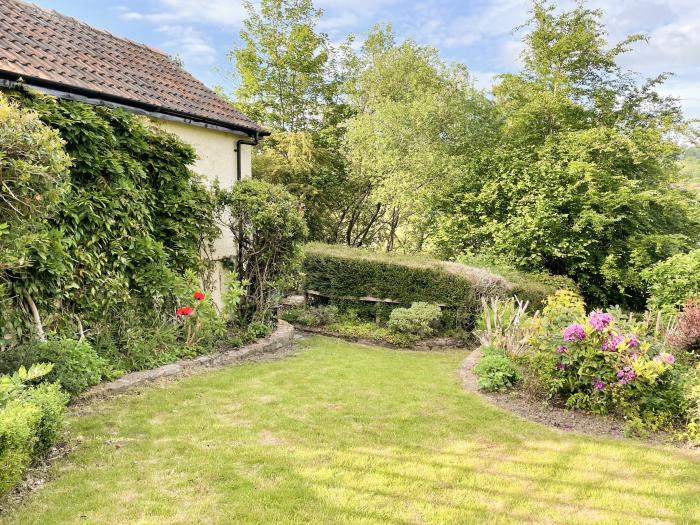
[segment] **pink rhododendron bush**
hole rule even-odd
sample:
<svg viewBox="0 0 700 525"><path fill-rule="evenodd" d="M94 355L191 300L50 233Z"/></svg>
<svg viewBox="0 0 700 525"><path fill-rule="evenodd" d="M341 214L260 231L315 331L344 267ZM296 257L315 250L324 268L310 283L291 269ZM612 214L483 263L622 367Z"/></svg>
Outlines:
<svg viewBox="0 0 700 525"><path fill-rule="evenodd" d="M523 386L535 395L572 408L623 417L628 431L638 434L662 430L696 441L700 438L700 392L695 354L670 343L677 340L678 324L673 315L648 312L644 314L626 314L618 309L586 311L583 300L570 291L561 291L549 298L542 312L531 313L514 323L504 323L512 329L528 336L525 350L515 354L504 347L501 352L522 370Z"/></svg>

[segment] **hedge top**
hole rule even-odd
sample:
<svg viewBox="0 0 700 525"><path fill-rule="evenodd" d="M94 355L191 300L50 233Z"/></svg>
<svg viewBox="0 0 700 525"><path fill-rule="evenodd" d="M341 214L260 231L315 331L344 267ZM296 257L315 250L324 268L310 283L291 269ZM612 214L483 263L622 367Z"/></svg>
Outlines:
<svg viewBox="0 0 700 525"><path fill-rule="evenodd" d="M473 307L479 296L501 296L516 295L531 302L538 308L547 296L567 284L549 276L523 274L519 272L509 272L507 278L488 269L434 259L424 256L390 254L338 245L311 243L305 249L304 268L307 289L312 289L332 297L357 297L370 296L409 304L414 301L428 301L442 303L450 306Z"/></svg>

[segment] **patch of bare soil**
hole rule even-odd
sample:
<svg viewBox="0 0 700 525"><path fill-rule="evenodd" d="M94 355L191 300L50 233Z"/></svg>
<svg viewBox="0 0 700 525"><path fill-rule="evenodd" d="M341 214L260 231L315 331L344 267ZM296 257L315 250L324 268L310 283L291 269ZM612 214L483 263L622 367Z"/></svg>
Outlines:
<svg viewBox="0 0 700 525"><path fill-rule="evenodd" d="M555 406L547 402L533 398L521 389L515 389L506 393L488 393L479 389L478 380L473 368L483 354L477 349L464 359L460 367L460 378L465 389L478 395L490 403L511 413L523 419L536 422L557 429L565 431L571 431L594 436L606 436L620 439L624 437L624 421L610 417L601 416L581 411ZM670 436L662 433L658 433L648 438L642 439L643 442L673 444L680 447L687 448L685 444L670 441Z"/></svg>

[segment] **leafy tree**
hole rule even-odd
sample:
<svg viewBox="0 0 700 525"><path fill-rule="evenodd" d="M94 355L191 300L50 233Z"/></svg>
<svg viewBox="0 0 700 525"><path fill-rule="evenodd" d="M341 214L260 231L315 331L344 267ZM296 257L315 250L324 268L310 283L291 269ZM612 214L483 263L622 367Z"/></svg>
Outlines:
<svg viewBox="0 0 700 525"><path fill-rule="evenodd" d="M249 0L244 4L247 14L240 36L244 46L229 51L229 57L235 61L239 84L236 90L236 103L251 117L273 130L296 132L318 128L323 113L322 108L332 96L333 83L328 80L330 45L327 35L316 32L315 27L323 11L314 8L312 0L262 0L259 12Z"/></svg>
<svg viewBox="0 0 700 525"><path fill-rule="evenodd" d="M463 66L446 66L434 48L421 46L410 40L397 44L390 26L376 26L368 37L359 60L359 67L350 91L350 99L356 114L348 120L348 152L353 175L365 189L368 201L376 207L375 221L385 221L386 249L391 252L397 241L410 244L409 249L421 249L432 223L431 199L457 174L464 158L475 144L482 142L490 135L491 105L484 96L473 88L470 77ZM360 235L360 242L347 244L368 244ZM403 225L404 235L399 239L400 229Z"/></svg>
<svg viewBox="0 0 700 525"><path fill-rule="evenodd" d="M558 14L547 2L534 2L525 43L523 72L502 76L494 91L496 107L502 122L497 142L474 155L440 206L438 242L446 256L461 252L492 252L523 269L542 269L574 278L592 303L625 303L636 307L644 304L645 286L640 274L643 269L674 254L697 247L700 238L699 201L675 186L679 150L673 135L688 131L676 100L659 95L655 88L664 80L664 76L645 81L619 67L616 61L640 37L634 35L609 48L599 11L587 9L580 3L572 10Z"/></svg>

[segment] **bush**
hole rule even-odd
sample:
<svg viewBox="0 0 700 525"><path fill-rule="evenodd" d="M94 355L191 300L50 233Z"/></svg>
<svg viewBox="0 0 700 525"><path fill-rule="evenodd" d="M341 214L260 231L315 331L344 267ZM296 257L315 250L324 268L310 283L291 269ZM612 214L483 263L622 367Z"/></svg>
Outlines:
<svg viewBox="0 0 700 525"><path fill-rule="evenodd" d="M443 310L443 323L448 326L472 328L475 312L479 311L479 297L508 297L515 294L537 306L562 283L558 281L540 282L543 277L528 279L527 274L519 273L516 282L483 268L453 262L441 261L422 256L379 253L367 250L342 246L311 243L305 249L303 264L306 290L315 290L335 303L353 301L360 308L363 296L393 301L403 308L415 302L430 302L440 305Z"/></svg>
<svg viewBox="0 0 700 525"><path fill-rule="evenodd" d="M555 301L551 304L558 306L544 312L542 328L544 332L537 340L541 346L530 359L530 365L549 395L560 397L568 407L590 410L599 413L616 413L624 416L641 428L657 429L671 425L683 418L683 409L679 406L682 400L682 380L673 355L665 351L641 331L628 331L629 323L619 323L611 313L595 311L567 325L553 342L553 330L557 330L581 306L576 302ZM544 346L548 341L552 343L548 349Z"/></svg>
<svg viewBox="0 0 700 525"><path fill-rule="evenodd" d="M30 386L31 382L46 376L51 371L52 365L34 365L28 370L23 367L13 374L0 376L0 495L4 494L18 482L24 471L31 462L49 449L59 437L63 424L64 409L69 397L56 384L41 384L37 386Z"/></svg>
<svg viewBox="0 0 700 525"><path fill-rule="evenodd" d="M643 277L648 285L649 295L649 306L658 307L681 306L688 298L700 295L700 248L687 253L675 255L654 265L643 272Z"/></svg>
<svg viewBox="0 0 700 525"><path fill-rule="evenodd" d="M700 356L700 304L694 300L687 301L678 317L677 324L674 331L669 334L668 339L670 345L677 349L694 353Z"/></svg>
<svg viewBox="0 0 700 525"><path fill-rule="evenodd" d="M498 353L486 351L485 354L474 367L474 372L477 374L479 387L483 390L493 392L506 390L513 387L520 380L520 375L517 369L506 356Z"/></svg>
<svg viewBox="0 0 700 525"><path fill-rule="evenodd" d="M112 372L108 362L100 357L88 342L71 339L54 339L46 342L29 346L22 346L0 353L0 373L8 373L16 370L21 366L29 367L34 363L44 362L53 364L53 369L45 378L49 381L56 381L69 393L74 396L86 390L90 387L100 382L103 377L109 377Z"/></svg>
<svg viewBox="0 0 700 525"><path fill-rule="evenodd" d="M39 135L29 133L17 135L41 162L27 165L37 177L23 179L34 191L20 196L34 208L22 213L21 223L31 235L24 245L25 256L4 273L0 269L0 281L4 279L7 300L0 315L0 347L19 345L31 339L30 320L25 303L29 291L42 316L46 331L71 335L79 332L77 317L91 337L101 337L106 330L117 340L124 339L125 333L115 334L116 326L124 330L148 324L151 317L174 306L173 288L186 269L203 270L202 247L220 233L214 222L212 194L189 168L196 158L195 151L175 136L159 129L143 118L118 108L91 105L18 90L7 95L24 111L43 121L46 129ZM4 173L8 163L21 166L28 157L15 148L0 148ZM117 318L135 303L138 312L130 324L105 322L106 318ZM54 204L47 210L35 209L49 202ZM73 160L67 173L64 160ZM42 172L37 168L48 165L53 167ZM0 247L0 259L8 252Z"/></svg>
<svg viewBox="0 0 700 525"><path fill-rule="evenodd" d="M421 337L430 336L434 331L433 325L441 318L441 310L439 306L435 304L423 302L414 302L410 308L395 308L391 313L387 324L388 328L394 332L399 333L415 335Z"/></svg>
<svg viewBox="0 0 700 525"><path fill-rule="evenodd" d="M337 306L331 305L321 305L321 306L309 308L292 308L280 314L284 320L304 326L316 327L331 324L338 320L339 311Z"/></svg>
<svg viewBox="0 0 700 525"><path fill-rule="evenodd" d="M272 307L282 290L289 287L292 278L297 271L301 253L301 246L308 233L298 200L282 187L259 180L247 180L235 184L231 190L217 190L216 196L219 219L230 230L235 244L239 249L232 263L233 268L246 287L246 293L241 304L245 319L250 321L254 314L259 317L269 316Z"/></svg>

